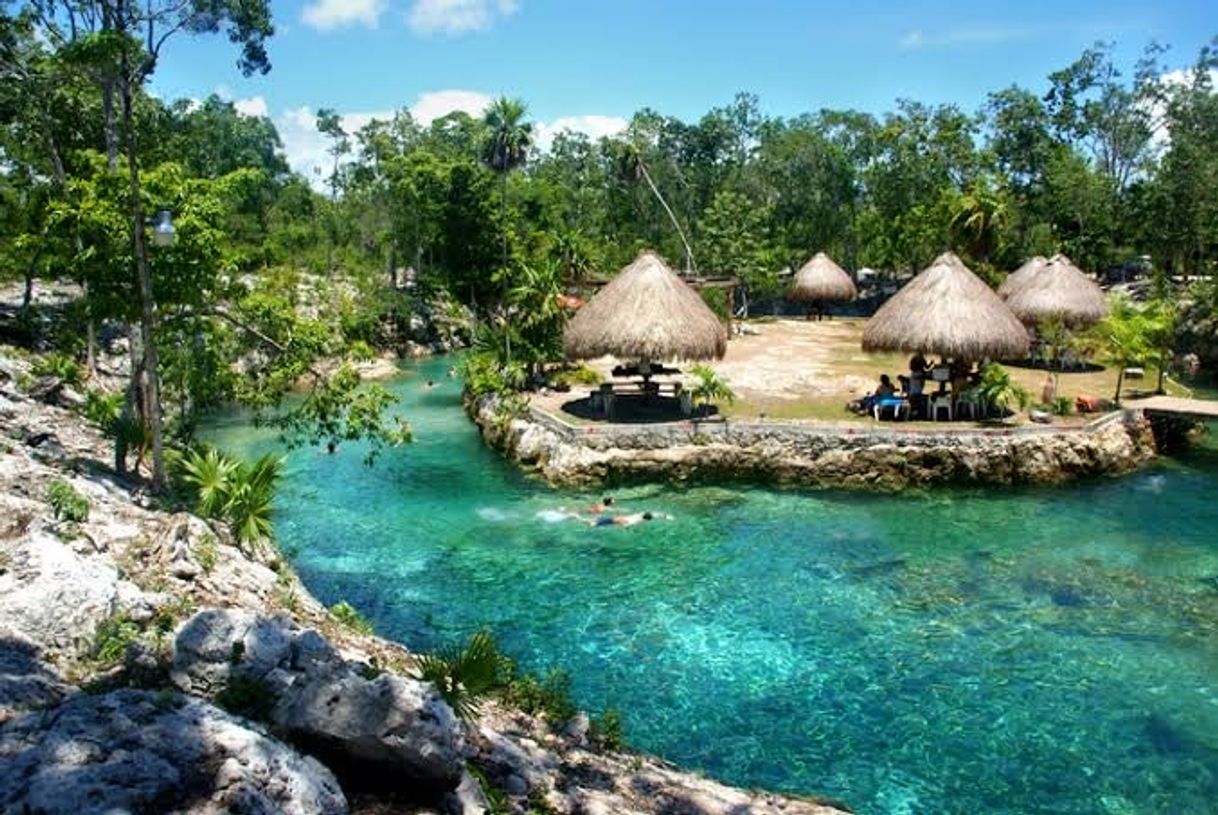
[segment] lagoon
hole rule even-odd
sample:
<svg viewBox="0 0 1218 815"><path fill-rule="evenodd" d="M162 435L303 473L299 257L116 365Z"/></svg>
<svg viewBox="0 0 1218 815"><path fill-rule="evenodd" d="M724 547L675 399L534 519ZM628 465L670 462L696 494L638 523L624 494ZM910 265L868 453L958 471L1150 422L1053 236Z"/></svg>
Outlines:
<svg viewBox="0 0 1218 815"><path fill-rule="evenodd" d="M1218 795L1218 450L1208 444L1129 477L1048 489L939 489L896 496L741 488L643 486L612 492L625 510L667 512L675 517L627 528L591 528L553 514L590 505L599 495L556 491L523 475L483 445L460 407L460 383L444 376L448 359L411 364L390 384L418 438L367 469L355 445L331 455L307 448L290 453L275 513L280 544L311 591L327 604L347 599L375 622L378 632L420 650L490 627L505 650L534 671L560 665L571 673L576 701L594 713L608 706L621 710L630 744L732 783L840 798L861 813L1210 813ZM216 421L209 439L243 456L274 448L274 440L238 416Z"/></svg>

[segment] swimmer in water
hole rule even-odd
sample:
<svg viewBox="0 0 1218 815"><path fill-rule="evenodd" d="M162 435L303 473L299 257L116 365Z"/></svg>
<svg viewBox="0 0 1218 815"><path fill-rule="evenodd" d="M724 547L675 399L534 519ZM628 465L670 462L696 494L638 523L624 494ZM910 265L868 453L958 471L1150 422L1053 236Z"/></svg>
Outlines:
<svg viewBox="0 0 1218 815"><path fill-rule="evenodd" d="M430 379L425 382L424 388L428 390L435 388L435 382Z"/></svg>
<svg viewBox="0 0 1218 815"><path fill-rule="evenodd" d="M585 509L585 513L592 514L602 514L613 510L614 498L611 496L605 496L600 502Z"/></svg>
<svg viewBox="0 0 1218 815"><path fill-rule="evenodd" d="M605 515L585 522L590 526L595 527L603 527L616 526L629 527L645 521L649 521L653 520L658 516L650 512L644 512L626 515L612 516Z"/></svg>

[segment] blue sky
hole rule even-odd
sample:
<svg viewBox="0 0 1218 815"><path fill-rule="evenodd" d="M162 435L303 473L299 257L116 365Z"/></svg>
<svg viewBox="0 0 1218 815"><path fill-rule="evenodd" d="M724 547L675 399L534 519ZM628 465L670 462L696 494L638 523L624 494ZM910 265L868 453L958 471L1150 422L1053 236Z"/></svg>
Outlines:
<svg viewBox="0 0 1218 815"><path fill-rule="evenodd" d="M978 108L988 92L1015 83L1042 90L1047 73L1066 65L1097 40L1116 41L1118 58L1129 66L1151 39L1173 46L1165 61L1176 67L1191 63L1201 45L1218 33L1218 13L1213 0L1164 0L1160 2L1032 0L1015 4L789 0L273 0L276 36L268 43L273 69L267 76L244 79L235 68L236 50L222 36L171 41L152 86L162 97L200 97L218 91L249 112L270 115L279 127L292 165L305 171L320 160L323 143L312 131L312 113L319 107L337 108L354 128L372 117L408 106L424 121L458 107L475 112L491 96L506 94L525 98L544 139L564 126L599 134L612 131L643 105L691 120L743 90L758 94L766 112L785 116L832 106L883 113L900 97Z"/></svg>

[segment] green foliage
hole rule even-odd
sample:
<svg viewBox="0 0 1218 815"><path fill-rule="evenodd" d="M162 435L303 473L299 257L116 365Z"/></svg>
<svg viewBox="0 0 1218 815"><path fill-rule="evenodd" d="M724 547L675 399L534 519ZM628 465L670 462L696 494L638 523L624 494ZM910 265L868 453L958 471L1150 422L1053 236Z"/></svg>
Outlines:
<svg viewBox="0 0 1218 815"><path fill-rule="evenodd" d="M196 510L201 516L218 518L228 521L234 533L242 542L254 545L273 538L273 523L271 518L275 493L283 462L281 458L268 453L251 463L242 463L214 449L203 451L191 450L181 458L181 478L194 493Z"/></svg>
<svg viewBox="0 0 1218 815"><path fill-rule="evenodd" d="M1030 395L1027 390L1014 381L1007 370L996 363L987 363L981 368L978 392L984 402L999 408L1005 413L1012 401L1024 410L1030 403Z"/></svg>
<svg viewBox="0 0 1218 815"><path fill-rule="evenodd" d="M514 665L509 664L506 681L501 692L505 702L527 713L543 715L552 726L560 726L575 716L578 710L570 696L570 677L564 670L551 668L541 680L531 675L518 673Z"/></svg>
<svg viewBox="0 0 1218 815"><path fill-rule="evenodd" d="M108 667L118 663L125 655L128 647L139 637L140 629L130 618L121 613L107 618L99 624L94 636L91 653L93 659L99 666Z"/></svg>
<svg viewBox="0 0 1218 815"><path fill-rule="evenodd" d="M64 480L56 478L48 485L47 500L51 506L54 517L58 520L74 523L84 522L88 519L90 507L88 499Z"/></svg>
<svg viewBox="0 0 1218 815"><path fill-rule="evenodd" d="M493 637L489 631L482 630L473 634L463 646L455 644L421 656L418 662L418 678L431 683L459 717L468 721L476 717L484 698L502 685L503 658Z"/></svg>
<svg viewBox="0 0 1218 815"><path fill-rule="evenodd" d="M70 357L57 353L50 353L33 358L31 369L32 374L37 377L49 377L61 380L64 384L75 387L80 385L84 379L80 366Z"/></svg>
<svg viewBox="0 0 1218 815"><path fill-rule="evenodd" d="M597 371L585 365L580 365L572 369L557 372L551 376L551 381L557 384L592 386L601 384L602 378Z"/></svg>
<svg viewBox="0 0 1218 815"><path fill-rule="evenodd" d="M608 708L598 717L594 717L590 719L589 737L592 744L601 750L614 751L621 751L625 746L625 742L622 718L620 712L612 708Z"/></svg>
<svg viewBox="0 0 1218 815"><path fill-rule="evenodd" d="M705 407L714 402L725 402L729 404L733 403L736 397L726 381L721 378L718 373L708 366L702 365L696 365L691 368L689 373L696 378L696 382L691 391L694 400Z"/></svg>
<svg viewBox="0 0 1218 815"><path fill-rule="evenodd" d="M477 397L494 394L508 394L518 392L524 388L527 378L524 368L518 363L508 363L500 362L493 353L475 351L463 353L458 360L457 372L464 382L467 390L472 396Z"/></svg>
<svg viewBox="0 0 1218 815"><path fill-rule="evenodd" d="M1074 402L1069 396L1057 396L1054 400L1050 407L1051 412L1055 415L1062 416L1068 416L1073 412L1074 406Z"/></svg>
<svg viewBox="0 0 1218 815"><path fill-rule="evenodd" d="M207 534L202 537L198 543L194 554L200 566L205 574L211 574L214 570L219 558L219 554L218 543L214 535Z"/></svg>
<svg viewBox="0 0 1218 815"><path fill-rule="evenodd" d="M112 434L121 412L123 394L108 394L101 391L90 389L85 392L85 401L82 413L87 420L108 435Z"/></svg>
<svg viewBox="0 0 1218 815"><path fill-rule="evenodd" d="M234 672L228 678L223 687L216 695L214 700L217 706L235 715L255 721L269 721L276 702L275 694L269 685L262 681Z"/></svg>
<svg viewBox="0 0 1218 815"><path fill-rule="evenodd" d="M343 625L354 632L365 635L375 634L374 625L349 603L345 601L341 601L330 607L330 613Z"/></svg>
<svg viewBox="0 0 1218 815"><path fill-rule="evenodd" d="M1114 400L1119 403L1126 368L1154 362L1162 368L1166 365L1174 335L1176 312L1171 305L1163 301L1156 301L1140 306L1123 297L1113 299L1109 314L1089 332L1088 339L1093 342L1102 360L1119 368L1118 380Z"/></svg>

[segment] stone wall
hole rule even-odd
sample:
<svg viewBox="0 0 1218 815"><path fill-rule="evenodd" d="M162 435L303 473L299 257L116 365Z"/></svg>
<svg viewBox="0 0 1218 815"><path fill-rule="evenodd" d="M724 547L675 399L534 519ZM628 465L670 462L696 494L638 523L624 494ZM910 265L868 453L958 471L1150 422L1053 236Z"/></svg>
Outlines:
<svg viewBox="0 0 1218 815"><path fill-rule="evenodd" d="M897 490L913 486L958 483L1012 484L1057 483L1081 477L1122 473L1135 469L1154 457L1154 442L1148 425L1140 410L1111 413L1081 427L1059 428L1040 426L964 429L925 429L896 425L827 425L763 420L749 421L684 422L650 425L574 425L536 407L509 423L496 420L493 398L468 405L487 442L554 484L586 486L607 482L655 479L678 481L748 479L781 485Z"/></svg>

